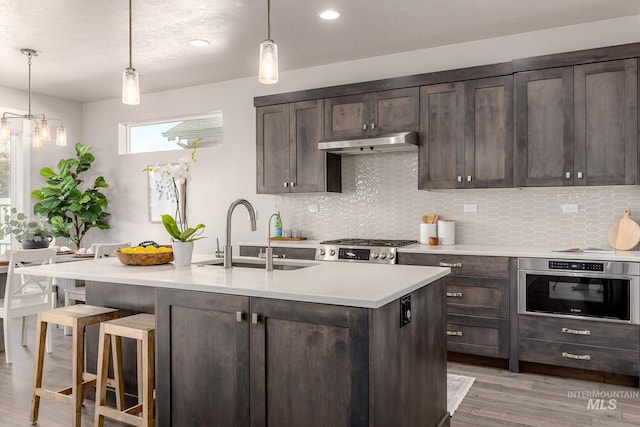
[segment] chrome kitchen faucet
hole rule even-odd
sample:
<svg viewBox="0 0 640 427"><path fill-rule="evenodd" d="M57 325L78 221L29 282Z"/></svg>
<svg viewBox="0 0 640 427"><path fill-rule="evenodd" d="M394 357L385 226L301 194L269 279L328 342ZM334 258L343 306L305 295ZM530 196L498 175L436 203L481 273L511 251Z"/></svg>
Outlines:
<svg viewBox="0 0 640 427"><path fill-rule="evenodd" d="M251 224L251 230L255 232L257 228L256 225L255 211L253 207L247 200L243 199L236 199L230 206L227 213L226 232L226 245L224 249L224 268L228 269L232 268L232 257L231 234L231 220L232 214L236 206L241 204L245 206L249 213Z"/></svg>

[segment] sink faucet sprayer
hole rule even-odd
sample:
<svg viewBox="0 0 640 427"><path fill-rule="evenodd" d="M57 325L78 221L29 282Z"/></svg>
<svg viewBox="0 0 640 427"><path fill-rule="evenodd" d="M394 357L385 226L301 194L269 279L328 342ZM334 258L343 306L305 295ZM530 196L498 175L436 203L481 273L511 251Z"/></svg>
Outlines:
<svg viewBox="0 0 640 427"><path fill-rule="evenodd" d="M265 255L266 261L266 271L273 271L273 250L270 245L271 237L271 220L275 217L281 220L279 213L275 213L271 215L269 220L268 227L267 246Z"/></svg>
<svg viewBox="0 0 640 427"><path fill-rule="evenodd" d="M241 204L245 206L249 213L251 224L251 230L255 232L257 228L256 226L255 211L253 207L247 200L243 199L236 199L230 206L227 213L226 234L226 245L224 249L224 268L228 269L232 268L232 257L231 234L231 217L235 207Z"/></svg>

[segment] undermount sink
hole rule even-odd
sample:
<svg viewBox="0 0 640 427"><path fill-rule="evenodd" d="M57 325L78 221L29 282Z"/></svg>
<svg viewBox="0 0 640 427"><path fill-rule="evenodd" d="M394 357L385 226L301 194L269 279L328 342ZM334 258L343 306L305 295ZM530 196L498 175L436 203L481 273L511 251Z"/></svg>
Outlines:
<svg viewBox="0 0 640 427"><path fill-rule="evenodd" d="M245 268L262 269L266 269L264 262L260 263L260 262L233 261L232 261L232 267ZM309 267L312 265L303 265L299 264L295 265L291 264L274 264L273 267L274 270L290 271ZM206 263L202 263L197 266L212 266L221 267L224 266L220 263L212 264Z"/></svg>

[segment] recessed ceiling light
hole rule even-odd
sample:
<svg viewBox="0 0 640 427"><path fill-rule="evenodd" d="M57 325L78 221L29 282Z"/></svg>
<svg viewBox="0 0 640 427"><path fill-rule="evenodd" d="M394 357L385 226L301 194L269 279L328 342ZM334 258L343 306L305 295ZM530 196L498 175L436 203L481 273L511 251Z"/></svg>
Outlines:
<svg viewBox="0 0 640 427"><path fill-rule="evenodd" d="M209 46L211 44L209 41L201 39L194 39L189 42L192 46L203 47Z"/></svg>
<svg viewBox="0 0 640 427"><path fill-rule="evenodd" d="M326 10L321 12L317 15L322 19L327 20L334 20L340 17L340 13L336 11L332 10Z"/></svg>

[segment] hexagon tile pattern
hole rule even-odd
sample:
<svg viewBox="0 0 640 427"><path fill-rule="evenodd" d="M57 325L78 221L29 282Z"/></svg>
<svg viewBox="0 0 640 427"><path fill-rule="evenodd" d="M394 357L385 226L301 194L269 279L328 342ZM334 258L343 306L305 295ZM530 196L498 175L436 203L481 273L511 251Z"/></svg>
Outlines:
<svg viewBox="0 0 640 427"><path fill-rule="evenodd" d="M401 239L419 240L419 225L423 214L438 213L441 219L456 220L456 244L555 247L573 244L584 244L606 248L610 247L607 238L609 227L623 216L623 209L630 209L634 220L640 220L640 186L570 187L494 189L417 190L418 157L416 153L387 153L343 157L342 173L343 193L316 193L281 195L276 197L276 208L280 210L286 228L300 230L303 236L314 239L331 239L347 237ZM578 205L578 213L562 213L562 204ZM464 213L464 204L476 204L477 213ZM310 205L319 205L319 212L309 212Z"/></svg>

